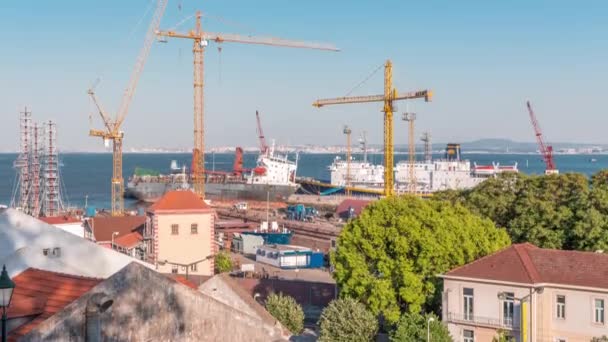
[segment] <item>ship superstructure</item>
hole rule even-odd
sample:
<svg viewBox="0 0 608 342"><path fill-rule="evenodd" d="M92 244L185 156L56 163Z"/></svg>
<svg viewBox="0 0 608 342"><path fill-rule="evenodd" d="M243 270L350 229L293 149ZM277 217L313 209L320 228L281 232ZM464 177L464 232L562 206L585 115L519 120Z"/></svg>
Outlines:
<svg viewBox="0 0 608 342"><path fill-rule="evenodd" d="M427 153L424 161L415 161L414 166L414 173L415 187L411 186L411 175L408 161L402 161L396 164L395 173L396 193L402 193L411 192L412 188L416 188L416 193L430 193L443 190L455 190L472 188L487 179L503 172L518 172L517 164L504 166L494 163L490 165L477 165L461 158L460 144L448 144L443 159L432 160ZM350 167L351 183L353 187L365 189L383 189L383 174L384 170L382 166L371 164L365 161L359 161L351 160ZM343 188L346 184L346 176L347 162L337 157L329 167L331 178L331 186Z"/></svg>

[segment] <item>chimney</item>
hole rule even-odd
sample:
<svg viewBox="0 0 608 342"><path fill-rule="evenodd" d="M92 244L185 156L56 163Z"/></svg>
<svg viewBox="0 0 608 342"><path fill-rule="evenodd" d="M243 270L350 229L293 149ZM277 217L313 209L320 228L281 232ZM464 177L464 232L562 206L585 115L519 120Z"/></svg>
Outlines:
<svg viewBox="0 0 608 342"><path fill-rule="evenodd" d="M112 306L113 302L105 293L96 293L91 296L87 302L85 317L85 326L86 324L85 339L86 342L102 342L101 333L101 314L108 310Z"/></svg>

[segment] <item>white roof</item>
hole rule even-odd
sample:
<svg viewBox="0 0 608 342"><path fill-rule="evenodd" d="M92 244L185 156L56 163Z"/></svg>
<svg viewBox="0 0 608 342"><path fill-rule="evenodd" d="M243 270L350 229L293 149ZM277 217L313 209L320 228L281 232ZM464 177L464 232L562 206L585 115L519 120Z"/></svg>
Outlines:
<svg viewBox="0 0 608 342"><path fill-rule="evenodd" d="M15 276L29 267L50 271L82 276L101 278L107 278L133 261L140 263L151 268L151 265L115 251L98 245L90 241L43 222L15 209L8 209L0 212L0 265L5 263L10 276ZM43 249L49 249L48 256L43 254ZM57 249L57 253L53 254L53 249Z"/></svg>

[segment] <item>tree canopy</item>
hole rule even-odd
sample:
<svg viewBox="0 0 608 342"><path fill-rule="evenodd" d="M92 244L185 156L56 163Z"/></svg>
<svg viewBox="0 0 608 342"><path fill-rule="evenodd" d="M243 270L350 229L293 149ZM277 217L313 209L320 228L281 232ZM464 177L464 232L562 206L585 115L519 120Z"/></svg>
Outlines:
<svg viewBox="0 0 608 342"><path fill-rule="evenodd" d="M446 326L442 324L437 316L433 314L422 315L417 313L404 313L395 328L390 334L390 342L426 341L427 337L427 332L430 332L431 341L438 342L452 342L453 340ZM427 330L427 322L429 330Z"/></svg>
<svg viewBox="0 0 608 342"><path fill-rule="evenodd" d="M270 314L283 324L290 331L294 334L298 334L303 331L304 317L304 313L302 308L295 300L295 299L286 295L273 293L268 296L265 304L266 308Z"/></svg>
<svg viewBox="0 0 608 342"><path fill-rule="evenodd" d="M364 305L351 298L335 299L323 310L318 324L320 329L319 334L319 342L363 342L374 341L378 330L378 320Z"/></svg>
<svg viewBox="0 0 608 342"><path fill-rule="evenodd" d="M402 312L418 313L424 308L432 310L438 308L441 286L437 275L486 255L510 244L509 238L503 230L497 229L491 221L474 215L461 205L453 205L446 201L424 200L411 196L381 199L369 205L358 218L348 223L343 229L339 237L337 250L330 256L335 269L334 276L340 288L341 296L354 298L362 302L375 314L382 314L388 323L396 323Z"/></svg>
<svg viewBox="0 0 608 342"><path fill-rule="evenodd" d="M221 273L228 272L232 271L233 267L233 263L231 257L229 253L225 251L221 251L215 255L215 263L214 261L215 269L216 273Z"/></svg>
<svg viewBox="0 0 608 342"><path fill-rule="evenodd" d="M435 197L464 205L473 212L490 219L499 227L504 227L514 242L530 242L540 247L575 250L589 250L608 249L608 171L600 171L588 179L584 175L572 173L555 175L543 175L529 176L521 174L503 174L496 178L489 179L473 189L464 191L452 191L437 193Z"/></svg>

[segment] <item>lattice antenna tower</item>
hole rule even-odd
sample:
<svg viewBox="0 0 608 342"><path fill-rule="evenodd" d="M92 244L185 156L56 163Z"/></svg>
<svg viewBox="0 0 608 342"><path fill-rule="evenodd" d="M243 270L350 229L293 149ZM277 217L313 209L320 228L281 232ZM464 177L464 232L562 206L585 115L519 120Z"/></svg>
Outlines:
<svg viewBox="0 0 608 342"><path fill-rule="evenodd" d="M432 143L431 136L430 132L427 131L422 134L421 140L424 144L424 151L425 161L428 162L432 161Z"/></svg>
<svg viewBox="0 0 608 342"><path fill-rule="evenodd" d="M28 203L30 188L30 171L29 173L30 159L31 121L31 113L25 106L24 111L20 112L20 151L19 155L15 161L14 164L15 169L18 169L18 177L17 188L13 196L11 206L20 208L23 210L28 210Z"/></svg>
<svg viewBox="0 0 608 342"><path fill-rule="evenodd" d="M41 147L44 136L42 126L35 122L32 126L32 145L30 161L31 183L31 193L29 203L29 208L28 213L33 216L37 217L40 216L41 202L41 179L40 174L41 168L40 159Z"/></svg>
<svg viewBox="0 0 608 342"><path fill-rule="evenodd" d="M47 145L45 149L44 172L43 181L44 185L43 208L43 212L44 216L56 216L62 208L61 207L62 204L60 196L58 162L58 157L56 141L56 125L52 120L45 124L47 136Z"/></svg>

